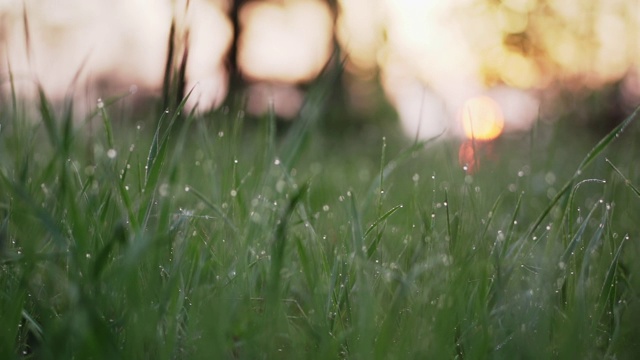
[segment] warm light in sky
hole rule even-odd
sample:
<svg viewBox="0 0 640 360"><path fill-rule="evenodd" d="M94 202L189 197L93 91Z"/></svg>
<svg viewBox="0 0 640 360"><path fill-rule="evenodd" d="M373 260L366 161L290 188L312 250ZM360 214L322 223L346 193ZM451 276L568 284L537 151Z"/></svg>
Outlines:
<svg viewBox="0 0 640 360"><path fill-rule="evenodd" d="M379 80L387 98L396 109L408 136L429 137L444 133L464 137L459 111L468 99L489 96L495 103L481 103L493 117L505 123L505 131L527 129L535 119L542 98L554 90L595 88L620 82L625 103L635 105L640 95L640 3L636 0L337 0L338 12L333 15L326 0L261 0L245 2L240 12L238 64L247 80L266 84L250 89L248 103L256 111L270 101L289 118L294 111L283 105L299 103L300 91L296 86L314 79L329 59L335 37L348 60L344 85L351 99L359 97L353 89L373 88ZM233 37L228 0L117 0L105 1L42 0L25 2L29 20L30 54L26 51L21 1L0 1L0 80L6 79L10 63L19 95L33 96L34 83L41 84L52 100L63 99L77 71L83 69L77 79L75 94L91 99L88 104L95 104L96 92L119 92L133 84L143 90L157 91L161 88L167 49L167 38L172 17L177 19L180 31L190 30L187 87L195 89L188 105L203 110L218 106L227 94L226 55ZM473 123L476 139L482 136L480 123ZM357 78L360 86L351 86L349 78ZM0 90L9 91L5 80Z"/></svg>
<svg viewBox="0 0 640 360"><path fill-rule="evenodd" d="M496 138L501 134L504 127L504 119L499 105L492 99L486 96L480 96L468 100L461 109L461 113L462 123L466 137L478 140L491 140Z"/></svg>

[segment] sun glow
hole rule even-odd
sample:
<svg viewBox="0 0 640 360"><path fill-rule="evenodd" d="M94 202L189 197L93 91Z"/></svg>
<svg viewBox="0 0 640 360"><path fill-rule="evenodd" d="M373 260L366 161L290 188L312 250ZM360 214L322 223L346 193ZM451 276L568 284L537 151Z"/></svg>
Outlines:
<svg viewBox="0 0 640 360"><path fill-rule="evenodd" d="M467 138L485 141L493 140L498 137L502 133L504 126L504 118L499 105L492 99L486 96L480 96L469 99L463 106L461 112L462 123L465 134Z"/></svg>

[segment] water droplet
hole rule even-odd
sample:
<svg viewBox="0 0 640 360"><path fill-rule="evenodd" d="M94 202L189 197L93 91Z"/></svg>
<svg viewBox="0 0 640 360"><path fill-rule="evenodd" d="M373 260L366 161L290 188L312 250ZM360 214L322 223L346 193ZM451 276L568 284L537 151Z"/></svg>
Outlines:
<svg viewBox="0 0 640 360"><path fill-rule="evenodd" d="M92 258L91 257L91 254L90 253L86 253L85 257L88 259Z"/></svg>
<svg viewBox="0 0 640 360"><path fill-rule="evenodd" d="M168 196L169 191L169 187L167 183L164 183L159 186L159 193L161 197L165 197Z"/></svg>
<svg viewBox="0 0 640 360"><path fill-rule="evenodd" d="M553 185L556 181L556 177L554 173L552 172L547 172L545 176L545 182L549 185Z"/></svg>
<svg viewBox="0 0 640 360"><path fill-rule="evenodd" d="M218 137L221 138L224 136L224 132L223 131L219 131L218 133Z"/></svg>
<svg viewBox="0 0 640 360"><path fill-rule="evenodd" d="M236 197L237 195L237 191L234 189L233 188L230 192L230 196L232 197Z"/></svg>
<svg viewBox="0 0 640 360"><path fill-rule="evenodd" d="M417 183L419 181L420 177L417 173L413 175L412 180Z"/></svg>
<svg viewBox="0 0 640 360"><path fill-rule="evenodd" d="M104 107L104 103L102 99L98 97L97 104L98 109L103 109Z"/></svg>
<svg viewBox="0 0 640 360"><path fill-rule="evenodd" d="M280 165L281 162L280 161L277 157L274 161L274 165Z"/></svg>
<svg viewBox="0 0 640 360"><path fill-rule="evenodd" d="M186 191L184 192L189 192L190 191L190 187L189 186L185 186L184 190Z"/></svg>
<svg viewBox="0 0 640 360"><path fill-rule="evenodd" d="M109 149L107 152L107 154L108 158L113 159L117 156L117 151L114 149Z"/></svg>
<svg viewBox="0 0 640 360"><path fill-rule="evenodd" d="M326 204L322 207L323 211L324 211L326 212L330 210L330 209L329 205L326 205Z"/></svg>
<svg viewBox="0 0 640 360"><path fill-rule="evenodd" d="M523 177L524 175L524 171L520 170L522 171L518 171L517 176L519 177Z"/></svg>

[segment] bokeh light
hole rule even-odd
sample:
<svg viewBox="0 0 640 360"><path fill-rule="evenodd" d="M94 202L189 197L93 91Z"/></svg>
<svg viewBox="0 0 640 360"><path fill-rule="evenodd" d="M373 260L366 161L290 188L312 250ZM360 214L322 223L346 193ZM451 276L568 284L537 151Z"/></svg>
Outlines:
<svg viewBox="0 0 640 360"><path fill-rule="evenodd" d="M327 63L336 41L347 58L343 87L349 98L356 99L359 111L379 103L381 99L363 100L367 96L379 96L380 91L362 91L368 87L382 87L382 92L397 111L402 127L408 136L431 137L444 132L448 135L466 137L459 113L468 99L488 96L500 106L504 119L503 131L526 130L538 116L541 102L550 109L562 94L593 91L616 86L625 107L634 107L640 102L640 3L636 0L428 0L337 0L335 4L321 0L267 0L243 2L240 12L240 33L233 34L230 0L177 0L169 2L142 0L85 1L77 3L70 0L25 1L29 21L30 49L26 49L22 2L0 0L0 88L8 92L7 75L10 63L20 95L33 94L34 85L39 82L52 99L63 99L75 77L77 88L89 90L80 93L95 102L96 91L118 91L134 84L143 91L158 91L162 84L169 28L172 18L177 19L181 34L189 32L189 61L187 71L187 90L194 89L189 105L203 111L219 106L226 97L228 89L227 54L236 35L238 42L238 62L243 78L249 82L248 103L254 112L264 108L265 101L285 102L289 93L291 104L300 103L301 86L317 77ZM281 116L289 118L293 110L287 109Z"/></svg>
<svg viewBox="0 0 640 360"><path fill-rule="evenodd" d="M468 100L461 109L460 114L465 134L467 138L485 141L492 140L500 136L504 127L504 119L499 105L492 99L486 96L480 96Z"/></svg>
<svg viewBox="0 0 640 360"><path fill-rule="evenodd" d="M274 2L269 1L257 2L250 2L244 6L241 13L242 31L240 38L239 63L244 75L253 79L286 82L301 82L308 81L317 76L329 58L331 51L331 40L332 18L327 5L323 2L312 0L300 0L296 1Z"/></svg>

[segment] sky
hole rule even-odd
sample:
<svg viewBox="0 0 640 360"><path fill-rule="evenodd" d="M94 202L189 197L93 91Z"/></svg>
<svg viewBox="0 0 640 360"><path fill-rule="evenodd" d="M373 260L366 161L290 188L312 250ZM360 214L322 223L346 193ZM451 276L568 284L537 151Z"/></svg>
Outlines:
<svg viewBox="0 0 640 360"><path fill-rule="evenodd" d="M379 82L388 101L393 105L408 136L426 138L443 133L461 137L482 136L480 129L499 133L527 129L558 88L574 91L586 91L615 83L619 84L624 100L632 105L640 101L640 0L340 0L336 19L326 3L318 0L250 1L241 9L238 60L243 76L249 81L247 110L256 113L264 112L272 104L281 116L293 118L304 98L303 85L318 76L332 54L334 35L347 57L346 80L359 86L346 85L354 100L366 97L367 88ZM73 84L90 108L105 89L119 93L125 89L157 92L161 85L171 18L176 18L179 31L189 30L188 89L195 89L189 105L203 112L220 105L227 95L227 77L224 60L232 40L233 30L228 14L230 4L223 0L190 0L188 8L185 0L0 0L0 88L8 90L9 65L19 92L25 96L32 94L36 83L40 83L51 98L60 100L69 93ZM29 41L25 39L25 12L28 21Z"/></svg>

